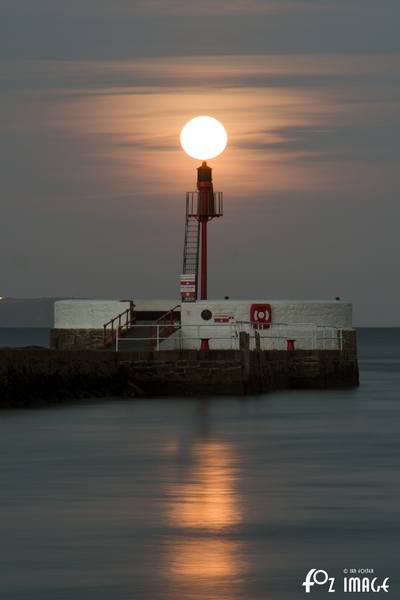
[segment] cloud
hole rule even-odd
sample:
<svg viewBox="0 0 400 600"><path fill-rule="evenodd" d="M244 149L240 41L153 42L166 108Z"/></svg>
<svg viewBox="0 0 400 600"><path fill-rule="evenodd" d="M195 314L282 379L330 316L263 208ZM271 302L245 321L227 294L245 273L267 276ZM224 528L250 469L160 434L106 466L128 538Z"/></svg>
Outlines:
<svg viewBox="0 0 400 600"><path fill-rule="evenodd" d="M381 83L386 87L392 83L397 85L400 68L400 56L370 55L346 56L340 54L323 56L303 55L281 55L267 56L263 55L219 57L213 56L150 58L123 60L33 60L1 61L0 88L7 91L16 90L47 90L52 93L60 89L72 96L77 93L97 93L114 93L117 88L121 94L125 87L129 93L134 93L134 89L166 88L281 87L328 87L366 84L371 88L372 82L376 82L377 90L372 90L375 97Z"/></svg>
<svg viewBox="0 0 400 600"><path fill-rule="evenodd" d="M359 164L387 164L394 161L400 153L400 119L397 123L385 124L376 122L360 123L350 123L345 126L335 123L330 120L324 125L296 126L288 126L265 131L237 143L241 148L259 152L268 152L285 156L288 163L295 162L304 164L309 161L315 164L322 162L329 163L333 162Z"/></svg>
<svg viewBox="0 0 400 600"><path fill-rule="evenodd" d="M111 2L107 0L71 0L54 2L54 0L35 0L35 5L27 6L24 0L4 0L8 9L17 12L48 14L53 16L107 18L115 18L145 15L149 16L166 15L183 16L244 15L256 15L290 11L294 12L311 10L330 11L342 8L349 9L349 4L347 0L204 0L200 2L196 0L139 0L115 0ZM370 0L363 0L364 4Z"/></svg>
<svg viewBox="0 0 400 600"><path fill-rule="evenodd" d="M180 56L295 53L307 53L370 52L392 53L400 51L400 39L395 34L393 26L400 16L400 6L397 0L385 0L384 7L375 0L250 0L204 0L200 2L192 0L70 0L37 0L30 2L23 0L3 0L0 25L1 55L6 58L78 59L135 58L143 56Z"/></svg>

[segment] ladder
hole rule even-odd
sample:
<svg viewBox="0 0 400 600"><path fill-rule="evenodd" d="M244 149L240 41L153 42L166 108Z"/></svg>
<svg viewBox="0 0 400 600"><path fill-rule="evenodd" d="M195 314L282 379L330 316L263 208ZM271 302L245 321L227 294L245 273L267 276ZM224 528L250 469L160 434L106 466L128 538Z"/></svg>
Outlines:
<svg viewBox="0 0 400 600"><path fill-rule="evenodd" d="M185 275L195 275L196 299L197 297L197 285L198 277L199 255L200 225L199 219L188 211L188 204L187 206L186 215L184 248L183 265L183 269L182 273Z"/></svg>

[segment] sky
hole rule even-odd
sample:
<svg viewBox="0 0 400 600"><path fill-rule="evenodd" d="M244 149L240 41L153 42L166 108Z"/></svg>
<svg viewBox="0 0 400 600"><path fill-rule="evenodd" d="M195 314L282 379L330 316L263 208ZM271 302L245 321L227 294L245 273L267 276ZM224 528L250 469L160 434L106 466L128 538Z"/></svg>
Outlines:
<svg viewBox="0 0 400 600"><path fill-rule="evenodd" d="M209 226L209 297L269 299L332 299L338 296L353 303L356 325L400 325L399 235L400 77L400 1L391 0L154 0L0 0L0 154L1 176L0 295L20 297L177 298L182 265L185 192L195 189L197 161L186 156L179 145L179 131L190 118L205 113L222 121L230 139L224 153L212 161L215 189L224 192L224 215Z"/></svg>

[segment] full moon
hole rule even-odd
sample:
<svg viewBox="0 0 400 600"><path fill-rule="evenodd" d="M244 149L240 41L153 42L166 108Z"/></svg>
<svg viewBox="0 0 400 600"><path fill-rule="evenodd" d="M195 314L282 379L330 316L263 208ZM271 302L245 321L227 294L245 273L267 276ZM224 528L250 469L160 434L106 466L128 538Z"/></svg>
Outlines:
<svg viewBox="0 0 400 600"><path fill-rule="evenodd" d="M208 116L199 116L190 120L183 128L180 135L180 140L182 147L187 154L193 158L201 160L205 160L213 158L222 153L226 146L228 137L225 128L219 121L212 117Z"/></svg>

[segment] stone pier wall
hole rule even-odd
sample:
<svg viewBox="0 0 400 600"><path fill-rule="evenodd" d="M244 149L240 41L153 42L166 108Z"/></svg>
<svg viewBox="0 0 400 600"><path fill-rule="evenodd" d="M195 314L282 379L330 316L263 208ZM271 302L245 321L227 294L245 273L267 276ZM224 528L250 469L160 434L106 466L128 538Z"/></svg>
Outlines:
<svg viewBox="0 0 400 600"><path fill-rule="evenodd" d="M103 329L52 329L50 333L50 347L55 350L99 350L104 349L103 338ZM112 350L114 350L114 346L113 344Z"/></svg>
<svg viewBox="0 0 400 600"><path fill-rule="evenodd" d="M25 406L85 397L126 396L181 396L261 393L279 389L295 388L300 389L349 387L358 385L358 367L354 341L343 351L296 351L291 353L280 351L247 351L245 342L241 351L218 350L214 351L116 352L90 350L84 351L62 351L29 349L0 350L0 406Z"/></svg>

